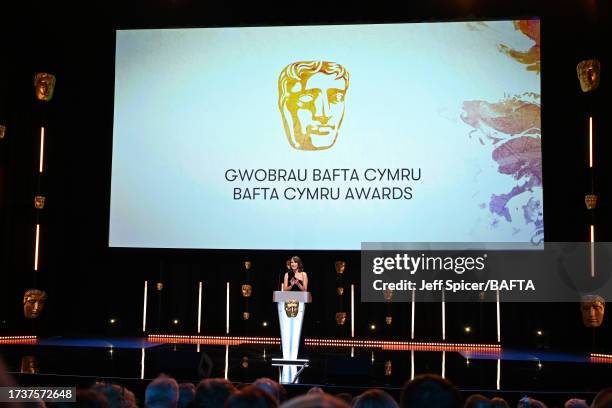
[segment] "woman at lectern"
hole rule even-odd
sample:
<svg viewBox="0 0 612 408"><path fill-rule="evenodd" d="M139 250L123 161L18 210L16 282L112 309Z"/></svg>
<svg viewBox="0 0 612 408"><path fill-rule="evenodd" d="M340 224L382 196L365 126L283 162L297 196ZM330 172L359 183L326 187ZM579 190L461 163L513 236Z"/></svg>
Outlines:
<svg viewBox="0 0 612 408"><path fill-rule="evenodd" d="M285 273L284 278L283 291L307 291L308 285L308 277L306 273L303 269L303 264L300 258L294 255L290 260L290 267L289 271Z"/></svg>

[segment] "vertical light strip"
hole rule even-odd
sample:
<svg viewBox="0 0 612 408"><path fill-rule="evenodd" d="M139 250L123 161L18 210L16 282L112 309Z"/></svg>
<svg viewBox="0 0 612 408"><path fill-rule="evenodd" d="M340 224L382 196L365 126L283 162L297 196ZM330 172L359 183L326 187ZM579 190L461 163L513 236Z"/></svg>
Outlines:
<svg viewBox="0 0 612 408"><path fill-rule="evenodd" d="M351 356L353 359L354 355L354 347L351 347Z"/></svg>
<svg viewBox="0 0 612 408"><path fill-rule="evenodd" d="M446 351L443 351L442 354L442 364L441 377L444 378L445 378L445 374L446 356Z"/></svg>
<svg viewBox="0 0 612 408"><path fill-rule="evenodd" d="M202 296L202 283L200 280L199 284L198 301L198 310L197 333L200 334L201 330L201 316Z"/></svg>
<svg viewBox="0 0 612 408"><path fill-rule="evenodd" d="M200 353L200 343L198 343L196 349L197 353Z"/></svg>
<svg viewBox="0 0 612 408"><path fill-rule="evenodd" d="M146 327L147 307L147 297L148 287L148 283L145 279L144 284L144 289L143 308L143 316L142 331L146 333Z"/></svg>
<svg viewBox="0 0 612 408"><path fill-rule="evenodd" d="M45 131L44 127L41 127L40 140L40 147L39 166L39 173L42 173L43 171L44 150L44 145Z"/></svg>
<svg viewBox="0 0 612 408"><path fill-rule="evenodd" d="M225 366L224 377L227 381L228 377L228 371L229 353L229 344L226 344L225 357ZM228 286L229 288L229 284L228 282Z"/></svg>
<svg viewBox="0 0 612 408"><path fill-rule="evenodd" d="M497 370L496 389L499 390L500 390L501 369L501 359L497 359Z"/></svg>
<svg viewBox="0 0 612 408"><path fill-rule="evenodd" d="M496 309L497 329L497 342L500 343L501 341L501 322L500 305L499 294L499 290L497 290L496 293Z"/></svg>
<svg viewBox="0 0 612 408"><path fill-rule="evenodd" d="M442 291L442 300L441 304L442 314L442 339L443 341L446 340L446 334L445 315L445 300L444 291Z"/></svg>
<svg viewBox="0 0 612 408"><path fill-rule="evenodd" d="M229 334L229 318L230 298L230 282L227 282L226 287L226 334ZM227 380L227 376L226 374L226 378Z"/></svg>
<svg viewBox="0 0 612 408"><path fill-rule="evenodd" d="M354 331L355 324L355 320L354 301L354 284L351 284L351 337L354 338L355 336L355 329Z"/></svg>
<svg viewBox="0 0 612 408"><path fill-rule="evenodd" d="M415 290L413 290L412 293L411 315L411 340L414 340L415 334Z"/></svg>
<svg viewBox="0 0 612 408"><path fill-rule="evenodd" d="M411 350L411 370L410 379L413 380L415 375L415 359L414 350Z"/></svg>
<svg viewBox="0 0 612 408"><path fill-rule="evenodd" d="M35 241L34 262L34 271L38 271L39 253L39 247L40 229L40 225L38 224L36 225L35 236Z"/></svg>
<svg viewBox="0 0 612 408"><path fill-rule="evenodd" d="M593 169L593 120L592 116L590 117L589 118L589 167Z"/></svg>
<svg viewBox="0 0 612 408"><path fill-rule="evenodd" d="M595 276L595 245L594 247L595 239L595 227L594 225L590 225L590 265L591 277L594 278Z"/></svg>
<svg viewBox="0 0 612 408"><path fill-rule="evenodd" d="M144 379L145 367L145 348L141 348L141 377L139 377L143 380Z"/></svg>

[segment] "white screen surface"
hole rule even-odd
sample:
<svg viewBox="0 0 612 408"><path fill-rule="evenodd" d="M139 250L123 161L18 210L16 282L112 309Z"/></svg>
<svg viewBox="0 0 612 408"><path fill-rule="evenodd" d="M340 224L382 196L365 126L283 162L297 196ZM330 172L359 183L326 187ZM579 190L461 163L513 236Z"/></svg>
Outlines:
<svg viewBox="0 0 612 408"><path fill-rule="evenodd" d="M252 249L359 249L362 242L541 242L543 231L540 134L539 21L516 21L293 27L220 28L117 31L112 177L109 245L118 247ZM251 181L241 179L240 175L251 175Z"/></svg>

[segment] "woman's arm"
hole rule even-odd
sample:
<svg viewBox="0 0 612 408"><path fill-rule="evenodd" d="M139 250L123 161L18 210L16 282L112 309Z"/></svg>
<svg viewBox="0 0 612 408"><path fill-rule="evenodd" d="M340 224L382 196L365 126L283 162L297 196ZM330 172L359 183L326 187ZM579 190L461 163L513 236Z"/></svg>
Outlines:
<svg viewBox="0 0 612 408"><path fill-rule="evenodd" d="M307 291L308 285L308 277L306 273L307 272L303 272L303 283L301 286L299 282L297 283L301 291Z"/></svg>
<svg viewBox="0 0 612 408"><path fill-rule="evenodd" d="M288 273L285 273L284 278L283 291L289 291L291 288L292 287L288 285Z"/></svg>

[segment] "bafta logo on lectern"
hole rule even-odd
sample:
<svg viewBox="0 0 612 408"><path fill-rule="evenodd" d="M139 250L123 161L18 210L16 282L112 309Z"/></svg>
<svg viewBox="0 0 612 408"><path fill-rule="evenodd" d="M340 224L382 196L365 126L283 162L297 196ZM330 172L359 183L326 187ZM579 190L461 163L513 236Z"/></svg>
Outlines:
<svg viewBox="0 0 612 408"><path fill-rule="evenodd" d="M323 61L299 61L287 65L282 71L278 80L278 87L279 91L278 104L287 138L291 146L298 150L323 150L331 148L337 141L339 130L344 116L346 95L349 85L349 74L345 67L335 62Z"/></svg>

